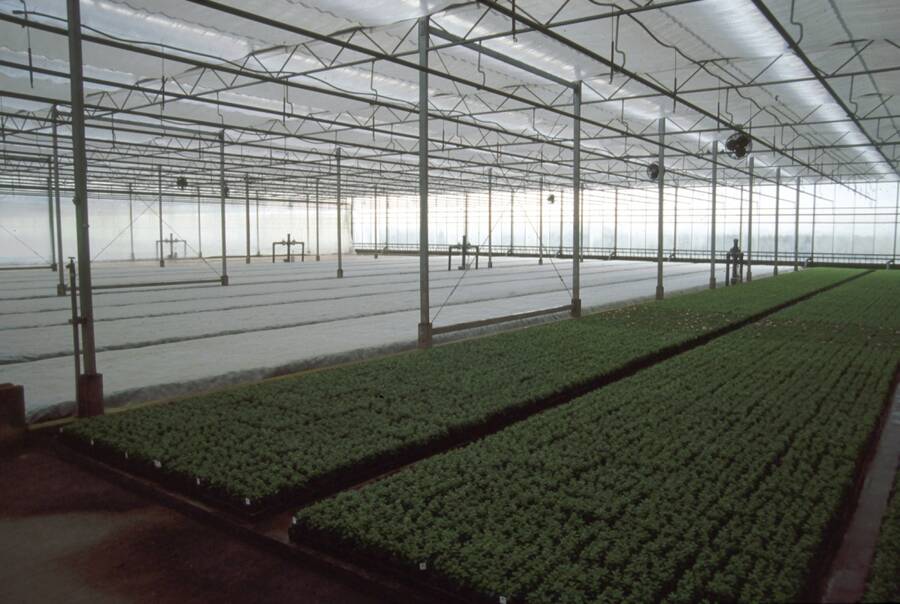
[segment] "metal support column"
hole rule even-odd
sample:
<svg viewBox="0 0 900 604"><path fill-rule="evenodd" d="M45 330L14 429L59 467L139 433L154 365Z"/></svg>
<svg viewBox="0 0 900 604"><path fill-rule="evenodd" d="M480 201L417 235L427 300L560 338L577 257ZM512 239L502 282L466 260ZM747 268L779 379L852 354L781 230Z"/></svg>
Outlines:
<svg viewBox="0 0 900 604"><path fill-rule="evenodd" d="M582 84L580 81L575 84L573 92L573 108L574 112L573 131L573 225L572 236L573 240L572 297L571 315L576 318L581 316L580 280L581 230L580 204L581 200L581 114Z"/></svg>
<svg viewBox="0 0 900 604"><path fill-rule="evenodd" d="M543 220L543 207L544 203L543 190L543 177L541 177L539 187L539 264L543 265L543 237L544 233Z"/></svg>
<svg viewBox="0 0 900 604"><path fill-rule="evenodd" d="M617 256L618 232L618 187L614 187L614 231L613 252L613 256Z"/></svg>
<svg viewBox="0 0 900 604"><path fill-rule="evenodd" d="M492 233L493 229L492 212L492 169L489 168L488 173L488 252L488 268L493 268L492 257Z"/></svg>
<svg viewBox="0 0 900 604"><path fill-rule="evenodd" d="M664 153L665 137L665 118L660 118L658 128L659 135L658 148L658 220L657 237L658 241L657 258L657 274L656 299L660 300L664 297L663 274L663 218L664 186L665 168L664 161L665 157Z"/></svg>
<svg viewBox="0 0 900 604"><path fill-rule="evenodd" d="M386 194L385 199L385 230L384 247L386 253L388 251L389 243L389 198Z"/></svg>
<svg viewBox="0 0 900 604"><path fill-rule="evenodd" d="M428 134L428 71L429 17L421 17L418 24L419 84L418 123L419 179L420 228L419 226L420 319L418 327L418 347L427 349L432 343L432 325L430 320L428 234Z"/></svg>
<svg viewBox="0 0 900 604"><path fill-rule="evenodd" d="M813 182L813 202L812 225L810 252L810 262L814 261L815 242L816 234L817 201L817 182ZM900 186L899 182L897 186Z"/></svg>
<svg viewBox="0 0 900 604"><path fill-rule="evenodd" d="M797 179L795 212L794 245L794 266L793 270L796 272L799 271L799 224L800 202L800 189L801 181L799 176Z"/></svg>
<svg viewBox="0 0 900 604"><path fill-rule="evenodd" d="M744 200L743 196L744 190L743 185L740 185L739 190L740 190L739 221L739 231L738 246L740 249L743 245L743 204Z"/></svg>
<svg viewBox="0 0 900 604"><path fill-rule="evenodd" d="M895 201L895 217L894 224L893 245L892 256L893 264L896 265L897 261L897 245L898 223L898 218L900 218L900 181L898 181L896 186Z"/></svg>
<svg viewBox="0 0 900 604"><path fill-rule="evenodd" d="M378 196L377 185L375 188L373 200L373 241L374 259L378 259L378 220L377 222L378 215L377 194Z"/></svg>
<svg viewBox="0 0 900 604"><path fill-rule="evenodd" d="M464 209L463 242L464 246L468 241L468 222L469 208L468 191L464 191ZM464 257L465 255L465 248L464 251Z"/></svg>
<svg viewBox="0 0 900 604"><path fill-rule="evenodd" d="M81 314L78 320L81 326L82 342L83 374L79 376L77 388L77 410L80 417L98 415L104 412L102 375L97 372L94 326L89 224L89 204L87 186L87 161L85 145L85 119L80 12L80 0L67 0L68 35L71 111L71 131L75 196L78 276L78 290Z"/></svg>
<svg viewBox="0 0 900 604"><path fill-rule="evenodd" d="M712 204L711 219L711 229L710 244L711 248L710 263L710 272L709 289L716 289L716 236L717 184L718 148L718 141L714 139L713 146L712 183L711 200Z"/></svg>
<svg viewBox="0 0 900 604"><path fill-rule="evenodd" d="M337 237L337 251L338 265L336 274L337 278L342 278L344 275L342 264L342 244L341 221L341 149L337 147L336 154L336 215ZM318 207L318 178L317 181L317 189L316 193L317 199L317 209ZM317 235L317 260L318 258L318 237Z"/></svg>
<svg viewBox="0 0 900 604"><path fill-rule="evenodd" d="M56 272L57 268L55 242L54 223L53 193L52 160L48 162L47 189L48 215L50 247L50 267L52 271ZM62 270L63 266L58 269Z"/></svg>
<svg viewBox="0 0 900 604"><path fill-rule="evenodd" d="M134 245L134 236L133 227L134 223L133 212L133 190L132 183L128 183L129 220L129 229L130 251L130 258L133 262L135 260Z"/></svg>
<svg viewBox="0 0 900 604"><path fill-rule="evenodd" d="M250 264L251 250L250 221L250 202L249 187L250 177L246 175L244 176L245 186L245 237L246 243L245 264Z"/></svg>
<svg viewBox="0 0 900 604"><path fill-rule="evenodd" d="M748 169L749 173L748 194L748 221L747 236L748 238L746 260L747 274L747 282L752 281L752 258L753 206L754 165L754 159L751 155L749 159L749 165Z"/></svg>
<svg viewBox="0 0 900 604"><path fill-rule="evenodd" d="M225 140L225 135L224 130L220 130L219 135L219 140L220 144L219 153L220 189L220 207L221 229L221 245L222 269L221 282L223 286L227 286L229 283L227 272L226 230L226 189L224 152Z"/></svg>
<svg viewBox="0 0 900 604"><path fill-rule="evenodd" d="M315 228L316 250L316 255L315 260L320 262L320 215L319 180L317 177L315 180Z"/></svg>
<svg viewBox="0 0 900 604"><path fill-rule="evenodd" d="M563 253L563 231L564 227L563 200L563 190L560 190L560 197L559 201L560 207L559 239L559 245L558 256L561 257Z"/></svg>
<svg viewBox="0 0 900 604"><path fill-rule="evenodd" d="M779 272L778 269L779 243L780 209L781 167L776 167L776 184L775 207L775 225L774 234L773 275L777 276Z"/></svg>
<svg viewBox="0 0 900 604"><path fill-rule="evenodd" d="M259 193L257 190L255 193L255 208L256 230L256 248L257 246L256 256L259 257L261 256L260 243L260 231L259 208ZM304 246L306 243L304 241Z"/></svg>
<svg viewBox="0 0 900 604"><path fill-rule="evenodd" d="M158 217L159 239L159 267L165 267L164 255L163 232L163 220L162 197L162 183L161 166L158 166L157 172L158 180Z"/></svg>
<svg viewBox="0 0 900 604"><path fill-rule="evenodd" d="M58 271L57 295L62 296L66 294L66 288L63 267L65 266L63 261L64 257L62 236L61 203L59 168L58 143L57 122L58 124L58 113L57 106L53 104L52 111L52 138L54 191L57 247L57 256L56 260Z"/></svg>
<svg viewBox="0 0 900 604"><path fill-rule="evenodd" d="M672 257L675 258L677 251L677 230L678 222L677 220L678 216L677 212L678 192L677 181L674 187L673 203L674 209L673 230L673 234ZM692 219L693 222L693 216Z"/></svg>
<svg viewBox="0 0 900 604"><path fill-rule="evenodd" d="M514 248L514 190L510 189L510 233L509 244L510 242L509 250L510 256L513 252Z"/></svg>
<svg viewBox="0 0 900 604"><path fill-rule="evenodd" d="M198 257L201 258L203 257L202 250L202 233L201 206L201 195L200 186L196 187L197 197L197 222L198 244Z"/></svg>

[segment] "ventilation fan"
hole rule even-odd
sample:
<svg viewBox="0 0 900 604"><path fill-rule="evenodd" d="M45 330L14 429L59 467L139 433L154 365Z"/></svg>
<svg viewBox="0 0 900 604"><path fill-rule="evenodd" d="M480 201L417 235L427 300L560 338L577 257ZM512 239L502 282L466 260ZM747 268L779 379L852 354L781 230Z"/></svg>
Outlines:
<svg viewBox="0 0 900 604"><path fill-rule="evenodd" d="M658 180L660 171L659 165L656 163L652 163L646 166L646 170L647 176L649 180L653 181Z"/></svg>
<svg viewBox="0 0 900 604"><path fill-rule="evenodd" d="M184 190L187 188L188 184L188 179L184 176L179 176L176 181L177 186L180 190Z"/></svg>
<svg viewBox="0 0 900 604"><path fill-rule="evenodd" d="M230 193L230 189L227 183L223 183L222 188L223 194L225 198L228 198Z"/></svg>
<svg viewBox="0 0 900 604"><path fill-rule="evenodd" d="M554 204L555 202L555 195L553 194L551 194L547 196L547 200L550 204Z"/></svg>
<svg viewBox="0 0 900 604"><path fill-rule="evenodd" d="M729 136L725 144L726 149L729 155L733 159L740 159L746 156L752 149L752 142L750 137L748 134L741 132L737 132Z"/></svg>

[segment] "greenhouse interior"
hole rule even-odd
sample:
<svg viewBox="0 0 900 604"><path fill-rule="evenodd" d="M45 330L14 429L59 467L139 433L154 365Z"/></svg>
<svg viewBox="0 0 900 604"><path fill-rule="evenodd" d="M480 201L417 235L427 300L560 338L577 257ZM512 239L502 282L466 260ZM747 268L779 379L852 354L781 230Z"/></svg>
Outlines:
<svg viewBox="0 0 900 604"><path fill-rule="evenodd" d="M507 604L569 602L900 602L900 273L897 262L900 209L900 4L892 0L26 0L0 0L0 506L0 602L471 602Z"/></svg>

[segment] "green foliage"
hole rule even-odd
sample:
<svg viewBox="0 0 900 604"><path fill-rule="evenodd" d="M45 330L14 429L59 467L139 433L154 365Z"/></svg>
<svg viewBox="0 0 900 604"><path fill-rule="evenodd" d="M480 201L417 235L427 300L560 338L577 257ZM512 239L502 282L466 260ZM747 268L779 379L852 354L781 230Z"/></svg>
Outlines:
<svg viewBox="0 0 900 604"><path fill-rule="evenodd" d="M98 449L129 457L130 464L159 462L159 473L189 483L198 483L239 506L248 500L255 504L281 496L314 493L331 479L479 425L490 418L615 371L633 360L684 342L858 273L850 270L814 269L737 287L719 289L610 311L575 321L563 321L353 365L238 388L83 421L65 430L68 438L96 443Z"/></svg>
<svg viewBox="0 0 900 604"><path fill-rule="evenodd" d="M881 529L873 565L870 574L866 592L863 599L864 602L900 602L900 496L897 491L897 483L895 478L894 489L887 509L882 521Z"/></svg>
<svg viewBox="0 0 900 604"><path fill-rule="evenodd" d="M558 408L542 413L468 446L423 461L360 490L348 491L297 512L291 532L294 541L314 540L349 548L414 569L425 560L430 578L495 602L499 596L532 602L601 602L792 601L802 596L827 534L852 486L858 461L878 418L900 356L900 273L879 272L853 281Z"/></svg>

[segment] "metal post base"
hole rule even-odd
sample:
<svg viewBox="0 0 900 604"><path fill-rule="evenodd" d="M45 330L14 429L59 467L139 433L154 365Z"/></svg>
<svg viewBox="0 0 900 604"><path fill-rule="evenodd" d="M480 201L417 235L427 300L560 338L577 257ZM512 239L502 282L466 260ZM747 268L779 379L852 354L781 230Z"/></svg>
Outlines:
<svg viewBox="0 0 900 604"><path fill-rule="evenodd" d="M655 296L657 300L661 300L664 299L664 287L662 286L657 286Z"/></svg>
<svg viewBox="0 0 900 604"><path fill-rule="evenodd" d="M776 263L773 267L773 276L778 276L779 272L778 266Z"/></svg>
<svg viewBox="0 0 900 604"><path fill-rule="evenodd" d="M712 277L711 276L709 283L709 288L712 289L716 289L717 285L717 283L716 278Z"/></svg>
<svg viewBox="0 0 900 604"><path fill-rule="evenodd" d="M221 277L221 285L224 286L228 286L229 284L229 277L226 275L225 275Z"/></svg>
<svg viewBox="0 0 900 604"><path fill-rule="evenodd" d="M582 304L580 298L572 298L571 316L574 318L580 318L582 315Z"/></svg>
<svg viewBox="0 0 900 604"><path fill-rule="evenodd" d="M430 348L432 345L432 323L420 323L418 326L418 339L417 346L421 349Z"/></svg>
<svg viewBox="0 0 900 604"><path fill-rule="evenodd" d="M337 269L337 278L343 278L344 274L344 272L342 268L338 268L340 269Z"/></svg>
<svg viewBox="0 0 900 604"><path fill-rule="evenodd" d="M250 264L251 262L250 256L247 256L245 259L245 264Z"/></svg>
<svg viewBox="0 0 900 604"><path fill-rule="evenodd" d="M159 265L161 267L165 267L165 262L164 260L160 260Z"/></svg>
<svg viewBox="0 0 900 604"><path fill-rule="evenodd" d="M52 263L50 266L51 271L53 272L57 272L57 265L56 263Z"/></svg>
<svg viewBox="0 0 900 604"><path fill-rule="evenodd" d="M317 254L315 258L315 259L317 262L320 261L320 255Z"/></svg>
<svg viewBox="0 0 900 604"><path fill-rule="evenodd" d="M65 285L61 284L57 284L57 289L56 289L58 297L59 296L65 296L67 292L67 289Z"/></svg>
<svg viewBox="0 0 900 604"><path fill-rule="evenodd" d="M543 265L544 261L543 263L543 258L539 258L539 262L538 263L539 265Z"/></svg>
<svg viewBox="0 0 900 604"><path fill-rule="evenodd" d="M103 389L103 381L102 374L83 374L78 377L77 392L77 397L78 417L92 417L104 414Z"/></svg>
<svg viewBox="0 0 900 604"><path fill-rule="evenodd" d="M489 259L487 267L489 268L493 268L493 264L491 259L490 261Z"/></svg>

